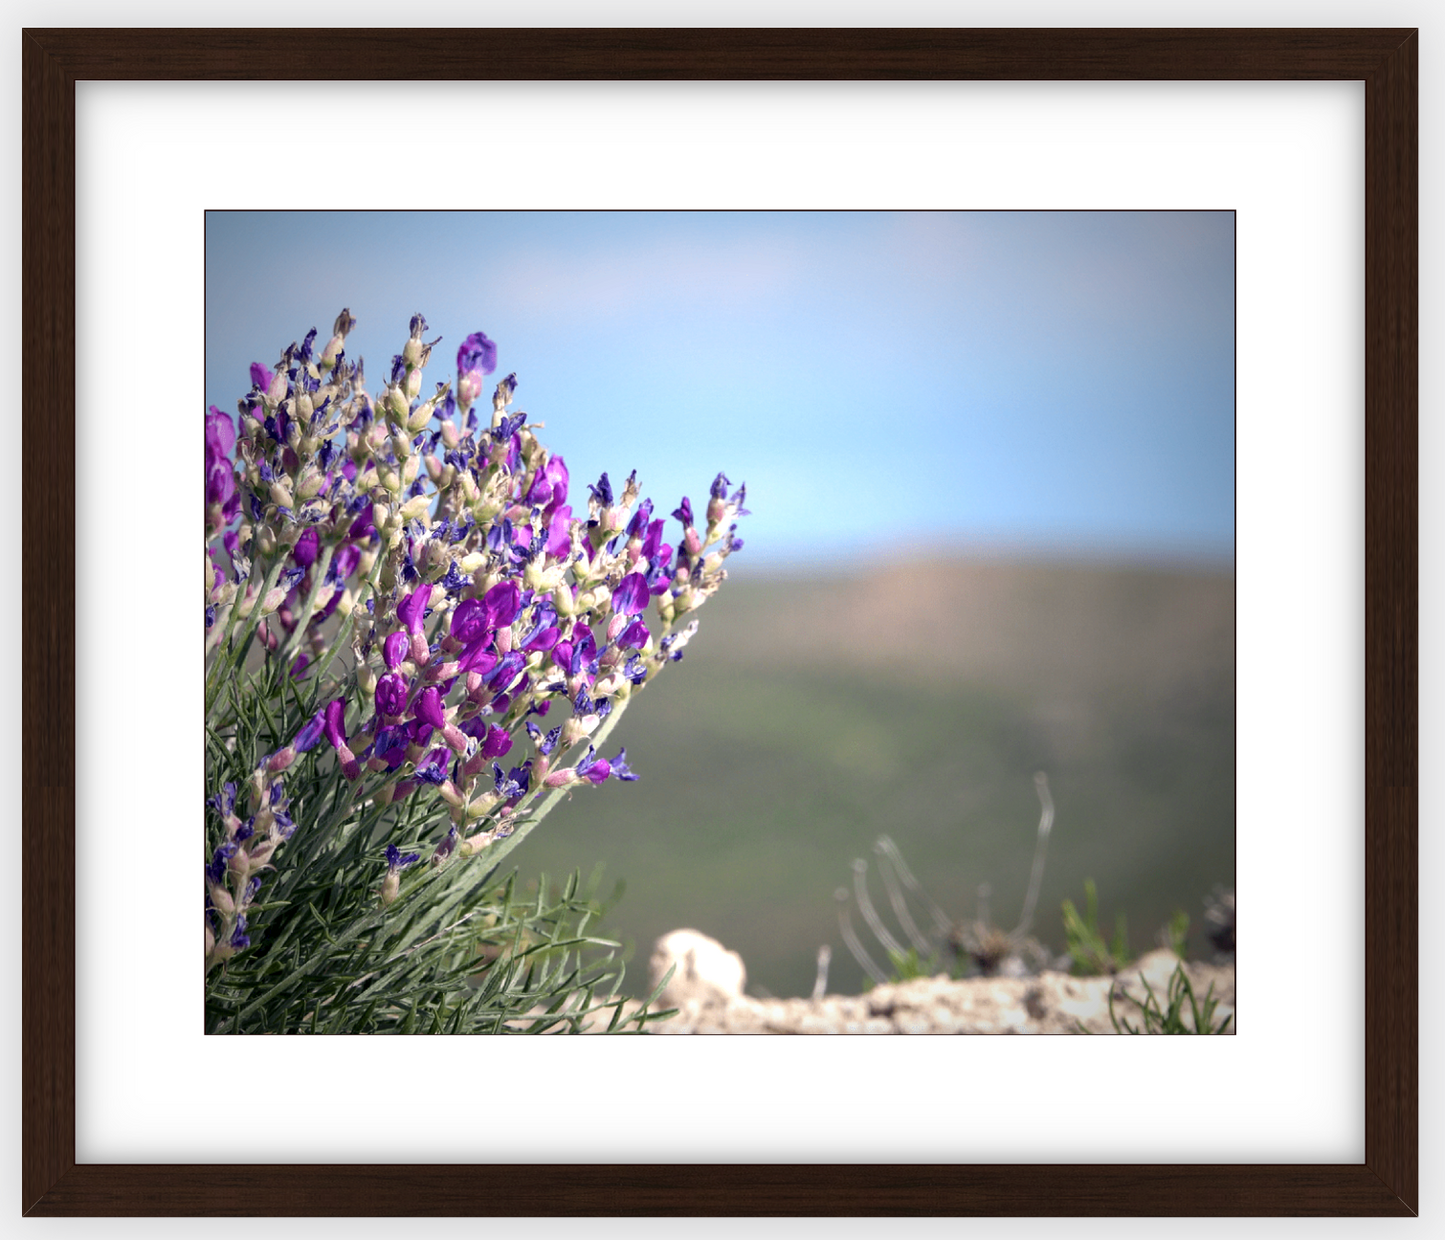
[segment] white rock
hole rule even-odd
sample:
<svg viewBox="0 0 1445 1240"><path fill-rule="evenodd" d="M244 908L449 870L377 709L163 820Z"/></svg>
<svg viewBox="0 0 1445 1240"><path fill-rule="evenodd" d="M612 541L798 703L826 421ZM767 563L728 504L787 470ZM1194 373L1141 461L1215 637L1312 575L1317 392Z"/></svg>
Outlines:
<svg viewBox="0 0 1445 1240"><path fill-rule="evenodd" d="M726 1003L742 995L746 977L745 967L741 955L727 949L718 941L694 929L678 929L657 940L649 964L650 983L655 988L670 969L675 967L672 977L655 1006L659 1008L699 1003L704 1005Z"/></svg>

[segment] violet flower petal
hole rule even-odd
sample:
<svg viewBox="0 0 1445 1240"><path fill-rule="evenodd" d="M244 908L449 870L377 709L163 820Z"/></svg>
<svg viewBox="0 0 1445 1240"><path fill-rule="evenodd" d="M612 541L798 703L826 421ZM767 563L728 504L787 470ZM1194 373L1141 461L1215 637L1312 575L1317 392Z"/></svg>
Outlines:
<svg viewBox="0 0 1445 1240"><path fill-rule="evenodd" d="M642 574L633 572L624 577L612 594L612 606L615 613L627 616L636 616L644 610L649 598L649 589L646 581Z"/></svg>

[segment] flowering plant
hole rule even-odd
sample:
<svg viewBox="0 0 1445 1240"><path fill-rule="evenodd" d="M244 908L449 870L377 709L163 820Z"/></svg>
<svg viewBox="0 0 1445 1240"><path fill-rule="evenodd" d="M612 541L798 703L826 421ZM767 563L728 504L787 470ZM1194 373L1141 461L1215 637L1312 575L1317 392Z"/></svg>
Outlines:
<svg viewBox="0 0 1445 1240"><path fill-rule="evenodd" d="M722 583L746 492L718 474L699 527L687 497L672 514L682 527L674 549L632 474L619 489L603 473L581 506L569 502L569 469L537 440L524 412L511 412L517 376L506 375L479 418L484 380L497 369L497 346L479 331L459 347L456 378L423 396L423 371L435 346L419 313L377 399L344 348L356 320L344 309L319 354L314 329L269 368L255 363L236 419L212 406L206 417L205 687L208 783L204 930L209 1030L503 1030L509 1017L541 1009L572 1027L611 1002L614 1028L624 1023L611 944L585 933L597 909L571 881L558 903L516 901L515 878L496 879L498 862L572 791L635 778L623 749L604 757L602 747L634 696L683 651L698 625L690 616Z"/></svg>

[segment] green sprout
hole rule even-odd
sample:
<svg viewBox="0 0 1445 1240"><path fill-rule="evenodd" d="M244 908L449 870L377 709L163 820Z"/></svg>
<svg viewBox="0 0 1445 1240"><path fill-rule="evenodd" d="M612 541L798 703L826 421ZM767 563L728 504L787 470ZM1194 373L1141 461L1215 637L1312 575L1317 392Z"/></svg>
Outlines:
<svg viewBox="0 0 1445 1240"><path fill-rule="evenodd" d="M1131 961L1127 940L1127 921L1123 911L1117 912L1113 940L1107 943L1098 925L1096 885L1090 877L1084 880L1085 892L1085 913L1082 917L1071 900L1066 899L1061 903L1068 953L1072 960L1071 972L1076 976L1114 974Z"/></svg>
<svg viewBox="0 0 1445 1240"><path fill-rule="evenodd" d="M1234 1015L1225 1016L1217 1028L1213 1024L1218 1002L1213 996L1213 982L1202 1001L1197 1000L1182 964L1177 966L1169 982L1167 993L1168 1007L1162 1007L1146 979L1140 978L1147 996L1142 1002L1119 986L1118 991L1120 999L1132 1003L1138 1008L1143 1024L1142 1028L1130 1024L1127 1018L1116 1016L1114 1008L1115 987L1111 985L1109 996L1109 1013L1115 1032L1120 1034L1217 1035L1226 1033ZM1183 1020L1184 1005L1188 1002L1192 1023Z"/></svg>

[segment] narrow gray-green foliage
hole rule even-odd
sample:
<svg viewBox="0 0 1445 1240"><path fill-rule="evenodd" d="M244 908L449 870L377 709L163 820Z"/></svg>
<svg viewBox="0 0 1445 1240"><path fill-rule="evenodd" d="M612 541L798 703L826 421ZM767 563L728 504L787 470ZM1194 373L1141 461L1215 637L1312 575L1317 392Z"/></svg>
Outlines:
<svg viewBox="0 0 1445 1240"><path fill-rule="evenodd" d="M1081 915L1071 900L1065 899L1061 905L1068 952L1072 961L1071 972L1076 975L1096 975L1116 972L1130 962L1126 917L1122 911L1117 912L1113 940L1106 940L1099 928L1097 890L1092 878L1084 879L1085 894L1085 912Z"/></svg>
<svg viewBox="0 0 1445 1240"><path fill-rule="evenodd" d="M1142 1024L1135 1025L1115 1012L1115 987L1111 984L1109 995L1110 1020L1117 1034L1218 1035L1226 1033L1233 1019L1232 1014L1223 1018L1217 1027L1213 1024L1218 1001L1213 997L1213 983L1202 1000L1197 999L1182 964L1177 966L1170 980L1166 995L1167 1007L1162 1006L1146 979L1140 978L1145 990L1145 998L1141 1000L1119 987L1119 999L1136 1007ZM1189 1005L1190 1021L1184 1021L1185 1002Z"/></svg>
<svg viewBox="0 0 1445 1240"><path fill-rule="evenodd" d="M553 894L544 882L529 896L518 891L515 873L502 874L482 857L454 859L447 867L413 867L392 904L383 906L378 890L386 870L385 845L426 847L445 808L430 788L413 796L395 816L351 800L351 788L330 759L299 763L288 772L289 811L300 826L281 852L264 897L249 907L256 945L207 973L206 1029L216 1033L421 1033L581 1031L585 1027L635 1032L668 1014L625 1010L617 992L623 977L618 944L596 934L602 906L575 873ZM229 711L207 731L208 764L218 782L244 780L259 756L274 750L315 712L314 692L280 679L270 664L232 683ZM208 809L208 852L225 835L219 813Z"/></svg>

